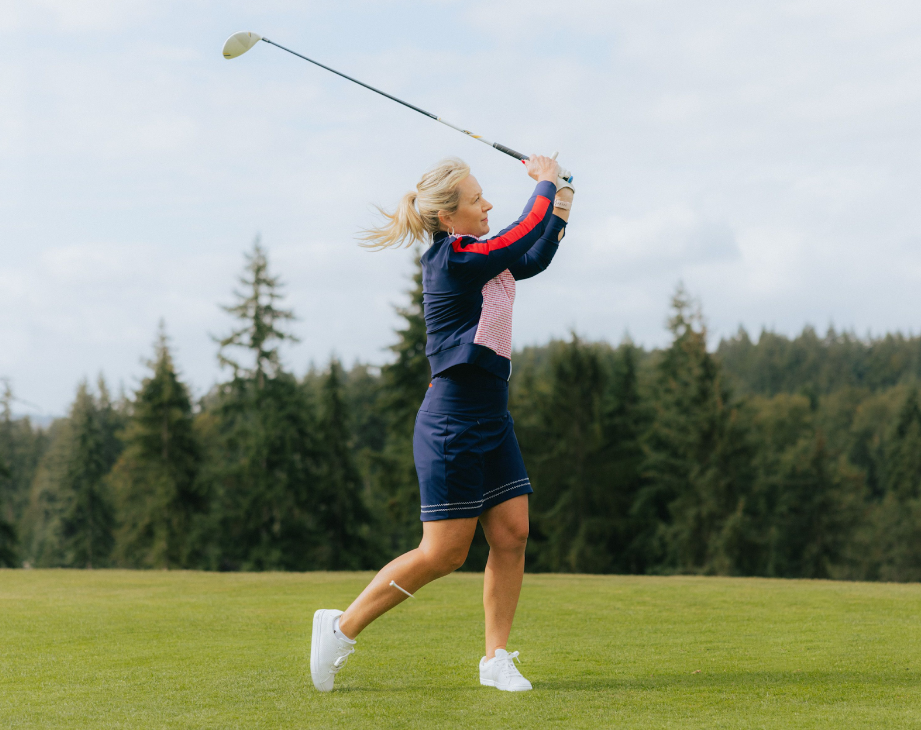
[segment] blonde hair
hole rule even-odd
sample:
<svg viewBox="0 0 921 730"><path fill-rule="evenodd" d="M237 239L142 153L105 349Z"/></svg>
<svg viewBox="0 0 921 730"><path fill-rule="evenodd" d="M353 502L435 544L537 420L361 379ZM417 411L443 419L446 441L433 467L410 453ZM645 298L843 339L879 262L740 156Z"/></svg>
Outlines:
<svg viewBox="0 0 921 730"><path fill-rule="evenodd" d="M404 245L409 246L418 241L424 241L427 233L430 238L440 230L439 211L454 214L459 206L459 183L470 174L469 166L458 158L447 158L425 173L416 187L416 191L407 192L401 199L397 209L391 214L376 205L377 209L386 220L381 226L363 230L359 237L363 241L360 245L367 248L378 250Z"/></svg>

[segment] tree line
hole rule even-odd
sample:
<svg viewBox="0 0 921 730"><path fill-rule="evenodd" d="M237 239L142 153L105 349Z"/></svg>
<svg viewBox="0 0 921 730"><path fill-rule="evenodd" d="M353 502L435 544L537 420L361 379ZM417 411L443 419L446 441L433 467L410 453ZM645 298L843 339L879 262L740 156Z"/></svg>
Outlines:
<svg viewBox="0 0 921 730"><path fill-rule="evenodd" d="M809 327L793 339L764 330L755 343L744 330L708 350L706 324L696 303L680 286L671 302L670 345L659 350L571 338L515 352L509 404L534 489L527 566L532 571L658 574L683 573L909 581L921 578L921 337L861 338L831 329L822 337ZM104 382L80 384L68 414L44 430L12 415L13 395L8 385L0 401L0 565L238 570L373 570L419 542L419 495L411 447L414 418L429 381L418 265L388 364L378 368L359 363L346 370L336 359L297 378L278 355L295 314L283 307L283 289L258 241L248 259L230 313L239 325L215 344L228 377L195 403L178 371L162 324L146 376L136 392L114 398ZM489 548L479 531L464 569L483 569Z"/></svg>

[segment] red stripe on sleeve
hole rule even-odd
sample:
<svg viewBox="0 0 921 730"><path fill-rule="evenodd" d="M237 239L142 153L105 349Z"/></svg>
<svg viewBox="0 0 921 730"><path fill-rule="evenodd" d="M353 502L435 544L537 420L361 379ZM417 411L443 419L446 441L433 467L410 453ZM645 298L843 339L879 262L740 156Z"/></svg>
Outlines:
<svg viewBox="0 0 921 730"><path fill-rule="evenodd" d="M521 223L503 235L491 240L471 244L467 246L461 246L460 243L463 237L459 237L452 242L452 246L455 252L467 252L483 254L487 254L491 251L507 247L531 232L543 218L550 204L549 198L538 195L530 212Z"/></svg>

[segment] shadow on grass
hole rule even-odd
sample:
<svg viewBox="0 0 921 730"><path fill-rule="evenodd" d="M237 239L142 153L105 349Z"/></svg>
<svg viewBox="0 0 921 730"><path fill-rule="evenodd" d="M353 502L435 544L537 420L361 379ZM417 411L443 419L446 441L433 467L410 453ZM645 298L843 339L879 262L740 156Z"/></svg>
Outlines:
<svg viewBox="0 0 921 730"><path fill-rule="evenodd" d="M803 672L748 672L681 674L657 674L651 677L579 677L576 672L568 678L532 679L535 692L642 692L681 689L694 690L698 689L729 690L736 692L773 690L781 692L798 688L826 693L840 691L916 689L921 683L921 673L903 668L871 673L821 671ZM474 682L443 684L437 688L426 682L408 683L404 681L390 684L377 679L368 683L352 681L336 687L334 695L388 694L403 693L451 694L492 691Z"/></svg>

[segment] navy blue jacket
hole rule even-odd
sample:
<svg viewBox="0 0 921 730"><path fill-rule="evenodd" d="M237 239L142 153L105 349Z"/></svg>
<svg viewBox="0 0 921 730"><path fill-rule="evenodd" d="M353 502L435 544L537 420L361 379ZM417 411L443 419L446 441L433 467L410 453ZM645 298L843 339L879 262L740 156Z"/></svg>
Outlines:
<svg viewBox="0 0 921 730"><path fill-rule="evenodd" d="M552 213L556 187L552 182L543 181L538 183L520 218L493 238L481 239L470 236L456 236L441 232L434 236L432 245L422 256L424 313L427 331L426 351L434 377L448 368L461 363L475 364L504 379L510 377L511 303L514 298L514 281L529 278L546 269L557 250L559 234L567 222Z"/></svg>

